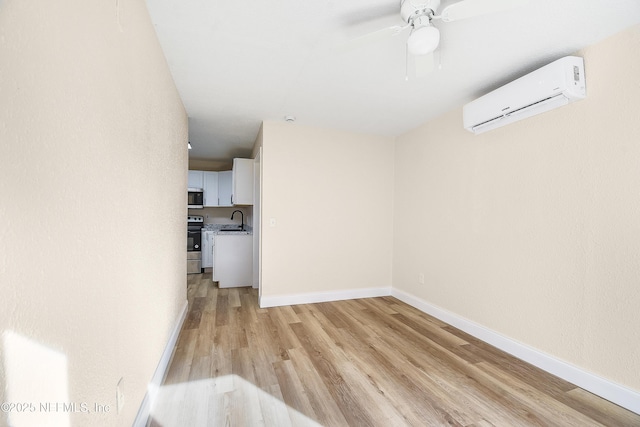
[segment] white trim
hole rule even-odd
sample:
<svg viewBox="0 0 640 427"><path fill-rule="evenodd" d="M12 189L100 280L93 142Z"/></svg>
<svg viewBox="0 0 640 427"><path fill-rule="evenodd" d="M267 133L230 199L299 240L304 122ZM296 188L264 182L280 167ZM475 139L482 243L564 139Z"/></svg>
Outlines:
<svg viewBox="0 0 640 427"><path fill-rule="evenodd" d="M504 336L494 331L446 310L431 304L411 294L392 288L392 295L402 301L459 329L512 355L601 397L640 415L640 393L598 376L538 350Z"/></svg>
<svg viewBox="0 0 640 427"><path fill-rule="evenodd" d="M133 427L144 427L146 426L157 395L157 391L161 386L166 374L172 357L174 352L177 341L188 311L188 301L185 300L183 307L166 345L154 374L148 386L146 393L133 423Z"/></svg>
<svg viewBox="0 0 640 427"><path fill-rule="evenodd" d="M324 292L295 294L272 296L261 296L259 302L260 308L301 304L305 304L334 301L363 298L367 298L385 296L391 295L391 287L383 287L381 288L370 288L346 290Z"/></svg>

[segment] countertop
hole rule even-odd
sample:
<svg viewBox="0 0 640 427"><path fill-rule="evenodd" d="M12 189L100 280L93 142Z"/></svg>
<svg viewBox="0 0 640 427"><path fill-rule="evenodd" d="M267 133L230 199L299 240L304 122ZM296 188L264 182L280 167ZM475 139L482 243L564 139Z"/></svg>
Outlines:
<svg viewBox="0 0 640 427"><path fill-rule="evenodd" d="M225 228L231 227L236 228L240 225L236 224L203 224L203 231L211 231L218 235L253 235L252 227L248 225L244 225L245 231L225 231Z"/></svg>

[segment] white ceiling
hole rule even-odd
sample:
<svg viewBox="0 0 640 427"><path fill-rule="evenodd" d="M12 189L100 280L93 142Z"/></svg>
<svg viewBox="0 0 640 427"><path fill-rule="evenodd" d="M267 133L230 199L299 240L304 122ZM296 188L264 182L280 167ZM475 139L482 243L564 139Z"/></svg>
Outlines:
<svg viewBox="0 0 640 427"><path fill-rule="evenodd" d="M189 116L190 157L222 160L249 155L262 120L284 120L285 115L294 115L300 124L391 136L402 134L509 81L560 57L574 52L632 25L640 22L640 0L533 0L517 9L450 23L435 22L441 31L440 67L425 78L405 77L405 44L407 33L386 38L345 52L335 47L357 36L393 25L401 25L398 0L247 0L242 2L211 0L147 0L152 19L175 81ZM443 7L457 1L442 0Z"/></svg>

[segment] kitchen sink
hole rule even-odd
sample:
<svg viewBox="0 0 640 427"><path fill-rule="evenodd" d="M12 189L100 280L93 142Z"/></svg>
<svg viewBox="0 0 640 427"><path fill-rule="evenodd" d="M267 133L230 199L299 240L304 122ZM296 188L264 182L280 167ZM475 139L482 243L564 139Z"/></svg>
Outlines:
<svg viewBox="0 0 640 427"><path fill-rule="evenodd" d="M244 230L240 227L232 227L226 228L228 227L224 227L219 230L225 232L230 231L234 232L232 231L238 232L245 231L247 230Z"/></svg>

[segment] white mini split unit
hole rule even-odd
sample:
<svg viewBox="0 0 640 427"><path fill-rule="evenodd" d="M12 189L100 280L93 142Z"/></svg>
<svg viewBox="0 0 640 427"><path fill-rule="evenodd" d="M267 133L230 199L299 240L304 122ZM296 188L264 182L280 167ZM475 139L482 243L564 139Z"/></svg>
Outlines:
<svg viewBox="0 0 640 427"><path fill-rule="evenodd" d="M551 63L495 90L463 106L463 124L465 129L477 134L509 124L556 108L586 97L586 89L583 58L568 55Z"/></svg>

